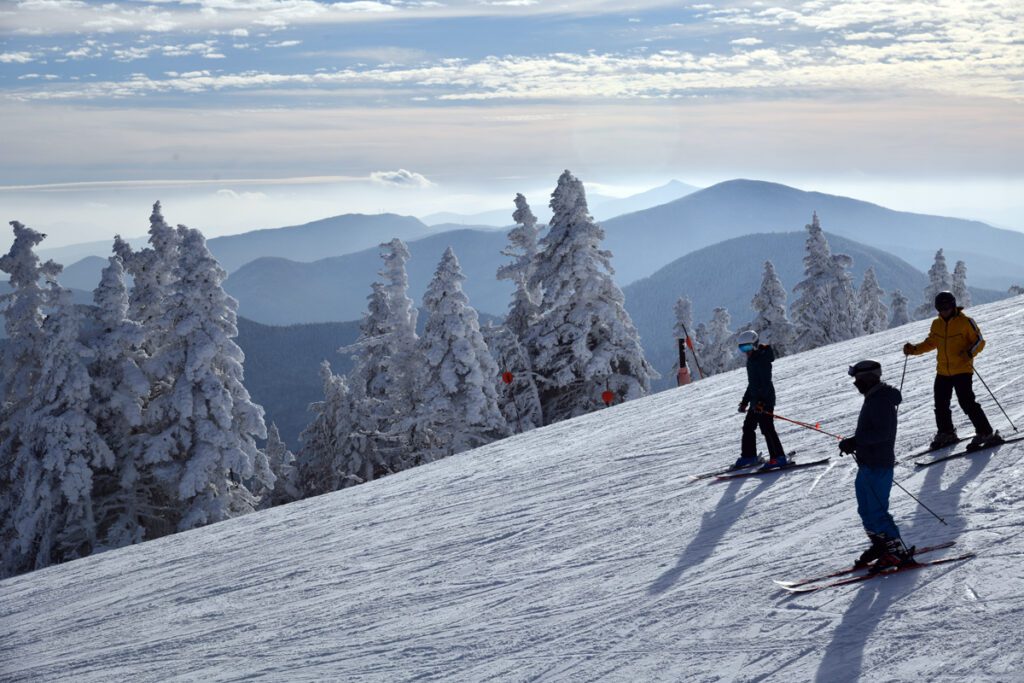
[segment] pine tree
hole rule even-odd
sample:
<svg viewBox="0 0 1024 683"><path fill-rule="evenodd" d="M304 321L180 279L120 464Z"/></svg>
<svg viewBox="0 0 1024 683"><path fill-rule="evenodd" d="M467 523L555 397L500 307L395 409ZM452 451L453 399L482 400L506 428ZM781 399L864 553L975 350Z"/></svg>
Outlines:
<svg viewBox="0 0 1024 683"><path fill-rule="evenodd" d="M961 260L956 263L952 276L951 289L957 302L957 305L966 308L971 306L971 298L967 283L967 271L965 262Z"/></svg>
<svg viewBox="0 0 1024 683"><path fill-rule="evenodd" d="M262 508L280 505L299 500L302 496L298 484L298 472L295 463L296 458L282 440L276 423L272 422L268 428L267 442L264 450L267 457L270 469L275 478L273 489L266 492L265 498L260 501Z"/></svg>
<svg viewBox="0 0 1024 683"><path fill-rule="evenodd" d="M114 253L121 258L125 270L133 278L133 286L130 294L128 318L143 324L146 336L143 346L147 354L151 354L156 346L165 342L162 338L170 333L158 326L163 318L163 308L170 299L174 287L175 269L178 253L179 232L167 224L162 214L160 202L155 202L150 216L149 241L150 247L135 252L119 235L115 237Z"/></svg>
<svg viewBox="0 0 1024 683"><path fill-rule="evenodd" d="M92 355L89 367L92 384L90 413L102 437L114 454L114 467L95 472L97 519L104 547L115 548L140 542L145 538L147 520L159 519L161 513L154 509L153 502L159 499L158 487L144 458L144 442L136 433L142 423L142 409L148 398L149 382L140 367L144 360L141 348L145 338L141 324L127 318L129 305L121 259L117 255L110 257L93 296L95 307L95 334L88 340Z"/></svg>
<svg viewBox="0 0 1024 683"><path fill-rule="evenodd" d="M805 226L808 232L805 258L805 279L796 285L793 290L799 295L792 307L792 317L797 330L795 350L802 351L853 338L857 333L852 278L848 272L853 260L845 254L832 254L815 212L811 224Z"/></svg>
<svg viewBox="0 0 1024 683"><path fill-rule="evenodd" d="M101 437L88 411L91 381L83 360L85 353L78 340L80 321L71 299L71 292L51 282L49 299L55 306L43 325L44 341L40 350L42 358L38 385L33 393L19 449L13 463L12 477L20 489L17 502L11 512L11 522L16 532L16 541L7 548L5 567L11 573L41 568L55 563L88 555L97 547L97 531L92 495L94 468L112 468L114 456Z"/></svg>
<svg viewBox="0 0 1024 683"><path fill-rule="evenodd" d="M480 332L477 314L461 288L465 278L453 250L449 247L444 253L424 296L423 307L428 316L420 343L420 354L424 361L417 383L418 409L416 415L416 428L429 431L433 437L433 449L417 453L422 462L428 462L483 445L509 435L508 424L499 409L494 379L498 376L498 370Z"/></svg>
<svg viewBox="0 0 1024 683"><path fill-rule="evenodd" d="M936 253L934 263L928 272L929 282L924 292L924 301L915 311L915 316L917 320L934 317L935 313L934 301L937 294L943 291L951 291L953 284L947 267L943 249L939 249Z"/></svg>
<svg viewBox="0 0 1024 683"><path fill-rule="evenodd" d="M46 236L16 221L11 221L15 239L8 253L0 257L0 271L8 274L11 292L0 296L4 314L7 339L3 352L0 379L0 549L15 547L18 531L14 525L14 511L21 499L25 483L15 472L15 459L28 445L26 441L33 419L31 409L41 376L45 338L43 308L50 304L50 286L61 272L61 266L51 261L41 264L33 250ZM5 564L0 570L0 577L5 573L7 560L0 555Z"/></svg>
<svg viewBox="0 0 1024 683"><path fill-rule="evenodd" d="M512 215L518 225L509 232L508 239L509 245L500 253L513 258L513 262L500 266L497 272L498 280L511 280L515 288L505 324L519 339L523 339L536 312L536 306L540 300L541 294L537 286L530 286L538 251L538 240L539 230L536 219L522 194L517 194L515 198L516 211Z"/></svg>
<svg viewBox="0 0 1024 683"><path fill-rule="evenodd" d="M335 478L332 466L340 454L339 433L347 434L349 425L348 418L350 405L348 384L344 377L333 374L329 361L321 362L320 374L325 398L308 406L315 417L299 436L303 446L298 454L296 466L298 472L299 486L306 498L335 490Z"/></svg>
<svg viewBox="0 0 1024 683"><path fill-rule="evenodd" d="M892 315L889 324L890 329L906 324L910 321L908 309L908 301L907 297L903 295L901 291L897 289L892 293L891 306Z"/></svg>
<svg viewBox="0 0 1024 683"><path fill-rule="evenodd" d="M731 318L726 308L716 307L713 311L712 318L706 329L707 338L702 357L702 367L707 375L718 374L738 367L738 357L735 342L736 335L731 329Z"/></svg>
<svg viewBox="0 0 1024 683"><path fill-rule="evenodd" d="M381 256L384 262L384 267L380 274L384 279L384 290L387 295L389 317L385 325L384 375L387 385L388 407L391 413L389 428L401 432L416 412L415 373L421 362L417 349L418 336L416 332L418 312L408 294L408 278L405 265L410 256L407 246L399 239L395 239L381 245Z"/></svg>
<svg viewBox="0 0 1024 683"><path fill-rule="evenodd" d="M685 359L690 372L691 381L696 381L702 377L702 368L696 354L701 352L701 348L694 337L696 331L693 321L691 300L685 296L680 296L674 307L676 321L673 330L674 337L685 341L688 337L693 347L687 344L685 352ZM678 371L678 358L673 367L673 372Z"/></svg>
<svg viewBox="0 0 1024 683"><path fill-rule="evenodd" d="M487 325L480 329L484 340L494 359L499 373L495 380L496 391L498 398L499 407L513 433L522 433L543 425L543 414L530 360L525 348L513 332L504 325Z"/></svg>
<svg viewBox="0 0 1024 683"><path fill-rule="evenodd" d="M1008 294L1011 296L1018 296L1024 294L1024 288L1020 285L1011 285L1008 290Z"/></svg>
<svg viewBox="0 0 1024 683"><path fill-rule="evenodd" d="M875 275L873 268L868 268L865 272L861 287L858 293L859 327L860 334L871 334L887 329L889 321L889 314L888 307L884 304L882 299L885 293L881 288Z"/></svg>
<svg viewBox="0 0 1024 683"><path fill-rule="evenodd" d="M757 313L749 328L758 332L761 343L771 345L777 358L783 356L791 352L796 336L796 328L789 319L786 310L787 293L779 278L771 261L765 261L761 288L751 301L751 308Z"/></svg>
<svg viewBox="0 0 1024 683"><path fill-rule="evenodd" d="M175 269L174 290L157 325L171 332L147 362L148 375L167 379L145 410L144 423L149 435L148 462L158 463L164 480L174 483L174 493L181 506L176 528L186 530L253 511L256 500L241 482L254 478L263 487L272 488L274 483L265 454L256 447L255 439L267 438L262 409L253 403L243 383L244 354L233 340L237 335L237 302L225 293L221 284L227 275L207 249L204 237L196 230L178 226L179 255Z"/></svg>
<svg viewBox="0 0 1024 683"><path fill-rule="evenodd" d="M601 394L608 389L620 401L639 397L649 393L650 380L658 375L645 359L636 330L625 308L622 292L612 279L611 253L599 248L605 232L589 216L583 184L566 170L559 179L550 203L554 215L547 235L542 241L536 269L530 284L543 292L538 319L529 329L525 343L533 359L546 424L587 413L603 406Z"/></svg>

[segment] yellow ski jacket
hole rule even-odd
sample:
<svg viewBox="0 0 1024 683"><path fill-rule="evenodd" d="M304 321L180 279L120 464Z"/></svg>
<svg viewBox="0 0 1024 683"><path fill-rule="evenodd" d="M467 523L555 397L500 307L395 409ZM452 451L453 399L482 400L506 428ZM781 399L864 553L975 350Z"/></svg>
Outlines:
<svg viewBox="0 0 1024 683"><path fill-rule="evenodd" d="M959 307L948 321L939 316L933 320L928 337L921 343L911 345L911 355L920 355L937 348L937 374L947 376L968 373L973 373L973 357L982 351L985 345L985 341L980 330L974 320L962 313L964 307Z"/></svg>

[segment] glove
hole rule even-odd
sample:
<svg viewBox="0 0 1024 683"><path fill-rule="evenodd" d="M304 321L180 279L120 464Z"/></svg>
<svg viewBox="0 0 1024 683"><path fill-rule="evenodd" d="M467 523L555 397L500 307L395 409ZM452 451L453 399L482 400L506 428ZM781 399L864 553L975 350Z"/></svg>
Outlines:
<svg viewBox="0 0 1024 683"><path fill-rule="evenodd" d="M915 345L909 343L905 343L903 347L903 351L904 355L912 355L916 349Z"/></svg>
<svg viewBox="0 0 1024 683"><path fill-rule="evenodd" d="M856 452L856 441L854 437L847 437L849 438L842 439L839 443L839 448L842 454L852 454Z"/></svg>
<svg viewBox="0 0 1024 683"><path fill-rule="evenodd" d="M741 401L738 407L738 412L741 413L745 413L748 405L746 401Z"/></svg>

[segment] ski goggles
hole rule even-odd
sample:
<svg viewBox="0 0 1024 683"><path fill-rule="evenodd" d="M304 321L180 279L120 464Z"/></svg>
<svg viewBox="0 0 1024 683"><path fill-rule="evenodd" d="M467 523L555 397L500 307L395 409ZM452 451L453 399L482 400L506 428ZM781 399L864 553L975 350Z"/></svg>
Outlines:
<svg viewBox="0 0 1024 683"><path fill-rule="evenodd" d="M739 351L745 353L753 351L755 349L755 345L751 343L738 344Z"/></svg>

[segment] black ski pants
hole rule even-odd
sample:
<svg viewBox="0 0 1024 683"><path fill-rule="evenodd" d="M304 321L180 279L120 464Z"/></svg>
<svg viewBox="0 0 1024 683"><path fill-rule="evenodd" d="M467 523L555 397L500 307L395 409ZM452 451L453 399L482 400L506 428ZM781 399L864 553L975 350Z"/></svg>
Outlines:
<svg viewBox="0 0 1024 683"><path fill-rule="evenodd" d="M769 413L770 411L759 412L751 408L746 414L742 429L741 452L741 457L756 457L756 431L759 427L766 442L770 459L784 455L784 450L774 425L773 417Z"/></svg>
<svg viewBox="0 0 1024 683"><path fill-rule="evenodd" d="M976 399L973 389L973 373L963 373L950 376L936 375L934 386L935 416L938 430L942 432L955 432L950 406L953 392L955 391L959 405L970 420L977 434L988 434L992 432L992 428L982 408Z"/></svg>

